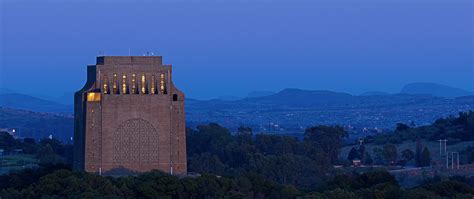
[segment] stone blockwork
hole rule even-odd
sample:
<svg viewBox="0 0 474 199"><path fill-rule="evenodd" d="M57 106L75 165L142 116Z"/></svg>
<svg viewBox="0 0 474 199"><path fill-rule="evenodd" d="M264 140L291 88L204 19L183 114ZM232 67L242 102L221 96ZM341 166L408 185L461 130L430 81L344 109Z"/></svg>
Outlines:
<svg viewBox="0 0 474 199"><path fill-rule="evenodd" d="M184 94L175 87L172 81L172 67L168 65L163 65L161 56L106 56L97 58L97 65L88 66L88 79L84 88L75 93L74 169L103 174L111 173L116 174L125 173L124 171L135 173L148 171L156 169L175 174L185 174L187 170L184 104Z"/></svg>

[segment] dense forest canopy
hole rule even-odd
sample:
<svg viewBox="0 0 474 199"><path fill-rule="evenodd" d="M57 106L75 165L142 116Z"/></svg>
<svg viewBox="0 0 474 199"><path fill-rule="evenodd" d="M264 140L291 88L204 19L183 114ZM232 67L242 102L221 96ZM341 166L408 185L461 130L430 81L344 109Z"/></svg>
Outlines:
<svg viewBox="0 0 474 199"><path fill-rule="evenodd" d="M451 144L463 141L474 141L474 114L473 110L468 112L460 112L457 117L452 116L445 118L440 118L430 125L415 127L406 124L398 123L394 132L392 133L376 135L377 136L368 136L363 140L367 143L375 143L379 144L388 143L401 143L404 141L410 140L414 141L417 139L423 139L432 141L436 141L441 139L445 139L449 140Z"/></svg>
<svg viewBox="0 0 474 199"><path fill-rule="evenodd" d="M346 163L340 157L340 151L347 133L341 126L316 126L305 129L303 141L289 136L262 134L254 135L250 127L241 126L236 134L231 134L229 130L214 123L187 130L188 167L190 172L199 173L193 177L172 176L156 171L128 177L107 177L70 170L72 145L65 145L54 139L47 139L37 142L32 139L16 140L6 132L0 132L0 147L7 151L21 149L24 153L33 155L38 159L39 167L11 173L0 177L0 198L41 198L48 197L71 198L149 198L153 197L168 198L293 198L297 197L316 198L418 198L422 197L441 198L465 197L472 198L474 194L474 177L461 177L427 178L424 182L413 188L403 188L392 175L382 168L364 172L344 171L333 166ZM454 139L459 132L468 139L472 139L473 112L459 114L459 117L451 117L437 120L432 126L412 127L398 123L395 133L367 138L368 142L376 142L385 139L383 148L378 149L381 157L387 165L402 164L396 160L410 161L414 160L422 166L429 165L429 152L426 147L418 146L416 152L405 150L398 154L393 139L435 139L446 136ZM378 161L378 156L371 158L363 144L349 153L349 160L361 159L363 163L368 165Z"/></svg>

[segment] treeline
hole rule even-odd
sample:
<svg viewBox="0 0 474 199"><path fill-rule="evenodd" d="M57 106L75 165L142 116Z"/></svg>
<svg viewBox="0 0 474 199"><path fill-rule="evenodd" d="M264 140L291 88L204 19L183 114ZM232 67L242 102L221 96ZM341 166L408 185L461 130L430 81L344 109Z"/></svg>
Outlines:
<svg viewBox="0 0 474 199"><path fill-rule="evenodd" d="M266 179L262 175L246 173L232 178L223 177L207 174L194 178L188 177L181 178L156 171L145 173L140 175L116 178L100 176L83 172L72 171L67 168L57 166L32 170L28 169L21 172L0 176L0 197L5 199L14 198L280 198L309 198L338 199L345 198L349 199L356 198L430 198L434 199L441 198L474 198L473 178L437 179L430 179L420 186L408 190L400 187L394 177L385 171L370 172L362 174L354 173L336 176L326 181L314 189L299 189L290 185L281 185Z"/></svg>
<svg viewBox="0 0 474 199"><path fill-rule="evenodd" d="M457 117L452 116L436 120L433 124L419 127L412 127L415 125L409 125L401 123L398 123L394 132L390 133L373 136L369 136L364 139L364 143L384 144L388 143L399 144L405 141L415 141L419 139L434 141L441 139L448 139L450 143L455 143L465 141L474 141L474 114L473 110L468 112L460 112Z"/></svg>
<svg viewBox="0 0 474 199"><path fill-rule="evenodd" d="M0 198L7 198L331 198L457 198L472 198L474 194L474 178L453 179L434 179L412 189L401 188L394 177L385 171L377 171L360 174L356 173L347 173L334 169L332 165L340 163L338 158L342 140L348 134L340 127L317 126L306 129L303 141L288 136L268 135L253 135L251 128L241 127L234 136L225 128L216 124L200 125L187 131L189 171L201 173L196 177L181 177L168 175L158 171L154 171L135 176L129 176L117 178L107 177L71 170L69 165L45 164L36 169L29 169L0 176ZM36 149L51 148L54 153L65 160L58 152L65 152L67 147L53 140L45 140L35 144ZM21 140L13 149L25 144Z"/></svg>
<svg viewBox="0 0 474 199"><path fill-rule="evenodd" d="M27 154L34 155L38 160L38 164L43 165L66 164L72 164L72 155L73 145L66 145L55 139L43 139L38 142L32 138L16 139L11 135L7 132L0 131L0 149L4 149L3 155L6 155L14 153Z"/></svg>
<svg viewBox="0 0 474 199"><path fill-rule="evenodd" d="M344 198L348 199L357 198L382 198L386 199L409 198L428 198L432 199L451 198L472 198L474 195L474 189L472 188L474 185L474 178L458 177L440 179L442 178L436 178L428 179L420 185L416 187L407 189L401 188L394 177L386 171L379 171L377 172L371 172L360 174L346 174L336 176L318 188L318 192L305 194L304 198L324 198L335 199Z"/></svg>
<svg viewBox="0 0 474 199"><path fill-rule="evenodd" d="M75 171L65 168L56 166L52 168L45 168L34 170L28 170L18 173L14 173L4 176L0 176L0 197L5 199L10 198L225 198L241 198L249 196L260 198L292 198L299 194L295 187L278 185L257 175L243 175L238 178L225 178L207 174L194 178L189 177L181 178L173 176L157 171L153 171L136 176L132 176L116 178L99 176L98 175Z"/></svg>
<svg viewBox="0 0 474 199"><path fill-rule="evenodd" d="M379 165L401 165L399 166L413 165L417 167L426 167L431 165L431 154L428 148L423 146L419 139L416 143L416 153L409 149L405 149L399 153L396 145L388 143L382 146L382 148L376 147L373 148L373 158L368 151L366 151L365 145L361 145L357 148L353 146L348 154L347 160L350 160L348 164L354 160L360 160L361 164L366 165L370 165L374 164Z"/></svg>
<svg viewBox="0 0 474 199"><path fill-rule="evenodd" d="M347 134L342 127L317 126L307 129L304 134L304 140L301 141L293 137L285 136L257 134L253 137L251 129L246 127L240 127L236 135L231 135L229 130L217 124L210 124L208 125L201 125L194 129L189 129L187 133L188 169L190 171L201 173L209 173L229 177L236 177L244 173L257 173L261 175L265 178L280 184L292 185L299 188L313 188L324 179L331 170L333 164L338 164L340 151L342 140Z"/></svg>

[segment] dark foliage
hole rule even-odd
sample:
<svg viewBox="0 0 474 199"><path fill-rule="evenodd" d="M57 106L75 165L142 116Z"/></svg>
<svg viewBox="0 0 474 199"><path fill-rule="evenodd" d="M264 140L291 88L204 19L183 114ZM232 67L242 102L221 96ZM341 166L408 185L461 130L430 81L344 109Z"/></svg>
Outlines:
<svg viewBox="0 0 474 199"><path fill-rule="evenodd" d="M300 141L293 137L288 136L268 135L260 134L253 137L251 128L245 127L241 127L236 135L231 135L227 129L216 124L199 125L196 130L188 130L187 135L189 171L200 173L210 173L223 176L236 177L244 173L257 173L268 179L276 182L280 184L290 185L298 187L313 187L325 177L324 173L328 172L331 167L331 159L337 160L339 153L342 137L346 135L345 131L339 127L332 127L322 126L309 128L306 132L304 141Z"/></svg>
<svg viewBox="0 0 474 199"><path fill-rule="evenodd" d="M116 178L100 176L83 172L72 171L64 166L48 167L0 176L0 198L11 198L298 198L412 198L472 198L474 194L474 189L466 183L474 181L472 179L463 177L444 180L438 179L429 180L422 186L407 190L400 187L394 177L385 171L379 171L360 174L355 173L336 176L322 184L319 188L310 190L300 189L290 185L280 185L255 173L249 173L230 178L217 176L204 173L200 176L195 178L187 177L181 178L163 173L158 171L154 171L134 176Z"/></svg>
<svg viewBox="0 0 474 199"><path fill-rule="evenodd" d="M30 138L24 138L23 140L15 139L11 135L6 132L0 132L0 149L4 149L7 154L15 150L19 149L23 152L20 153L35 155L38 160L40 165L72 164L72 155L73 145L65 145L58 140L54 139L44 139L37 143L34 139Z"/></svg>
<svg viewBox="0 0 474 199"><path fill-rule="evenodd" d="M285 198L295 198L299 192L294 187L278 185L261 177L260 175L252 174L243 175L232 179L207 174L194 178L187 177L181 178L155 171L135 176L116 178L106 177L54 167L50 167L36 170L26 170L20 173L12 174L5 176L1 176L0 198L240 198L244 197L253 198L266 198L279 196Z"/></svg>
<svg viewBox="0 0 474 199"><path fill-rule="evenodd" d="M368 136L364 141L367 143L383 144L388 143L398 144L409 140L413 141L420 139L434 141L441 139L448 139L451 143L455 143L463 141L470 141L474 140L474 114L473 110L468 112L460 112L457 117L452 116L436 120L433 124L425 126L415 127L411 127L407 125L401 123L397 124L396 129L393 133L384 134L373 136Z"/></svg>
<svg viewBox="0 0 474 199"><path fill-rule="evenodd" d="M348 158L347 159L351 161L357 159L359 159L360 161L361 157L360 152L354 147L352 147L348 155Z"/></svg>

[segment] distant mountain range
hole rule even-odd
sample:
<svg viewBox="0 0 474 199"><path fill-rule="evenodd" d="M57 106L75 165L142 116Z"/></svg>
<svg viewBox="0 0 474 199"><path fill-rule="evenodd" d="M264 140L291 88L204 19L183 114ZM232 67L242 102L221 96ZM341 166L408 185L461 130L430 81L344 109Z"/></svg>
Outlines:
<svg viewBox="0 0 474 199"><path fill-rule="evenodd" d="M42 94L27 94L10 89L6 88L0 88L0 95L9 94L19 94L27 96L31 96L38 99L54 102L60 104L67 105L71 105L75 102L73 102L73 98L74 92L64 93L63 93L59 96L50 96Z"/></svg>
<svg viewBox="0 0 474 199"><path fill-rule="evenodd" d="M275 93L271 92L259 92L251 94L244 98L234 98L230 97L222 99L206 100L186 99L186 114L188 126L193 126L204 123L215 122L235 130L239 125L247 125L258 131L270 131L290 133L301 132L308 126L318 124L334 124L345 125L350 131L362 133L393 128L396 123L401 122L407 123L413 121L417 124L431 123L438 118L456 114L460 111L474 110L474 96L455 97L470 92L460 92L459 89L443 86L421 83L406 85L399 94L392 94L381 92L370 92L359 95L352 95L347 93L322 90L306 90L291 88ZM47 129L62 129L61 132L67 132L63 139L72 134L72 121L73 106L59 103L27 95L1 91L0 96L0 128L19 128L33 132L32 126L36 125L38 129L43 128L44 133L55 131ZM62 126L61 121L68 121L68 126Z"/></svg>
<svg viewBox="0 0 474 199"><path fill-rule="evenodd" d="M474 92L467 91L462 89L449 86L440 84L433 83L429 83L419 82L417 83L413 83L405 85L400 92L400 93L405 94L424 94L442 97L449 97L449 98L465 96L472 95L474 95Z"/></svg>
<svg viewBox="0 0 474 199"><path fill-rule="evenodd" d="M249 93L248 93L246 97L241 97L230 95L226 95L217 97L216 99L218 100L229 101L233 101L240 100L244 98L255 98L267 96L275 94L275 92L271 91L253 91Z"/></svg>
<svg viewBox="0 0 474 199"><path fill-rule="evenodd" d="M15 93L8 94L0 94L0 107L5 107L17 109L34 111L41 112L67 113L72 113L73 107L72 105L65 105L50 101L34 97L27 95Z"/></svg>
<svg viewBox="0 0 474 199"><path fill-rule="evenodd" d="M276 93L272 91L253 91L249 93L248 92L247 98L251 98L262 97L272 95Z"/></svg>
<svg viewBox="0 0 474 199"><path fill-rule="evenodd" d="M186 107L187 121L191 126L209 122L216 122L231 128L236 128L241 125L247 125L258 131L293 132L301 132L308 126L317 124L344 125L352 131L361 133L376 132L382 129L391 129L399 122L405 123L428 124L441 117L446 117L450 115L456 115L461 111L474 110L474 96L467 96L452 98L440 97L428 94L392 94L375 92L359 95L353 95L346 93L322 90L285 89L277 93L267 96L230 101L216 100L187 100Z"/></svg>
<svg viewBox="0 0 474 199"><path fill-rule="evenodd" d="M0 88L0 94L5 94L18 93L15 91L10 89L4 88Z"/></svg>
<svg viewBox="0 0 474 199"><path fill-rule="evenodd" d="M379 91L369 91L371 92L366 92L359 95L361 96L377 96L390 95L390 93Z"/></svg>
<svg viewBox="0 0 474 199"><path fill-rule="evenodd" d="M315 106L325 104L342 104L346 103L354 97L350 94L330 91L322 90L312 90L290 89L285 89L277 93L271 95L259 97L242 99L246 102L260 103L267 104L276 104L288 106Z"/></svg>

